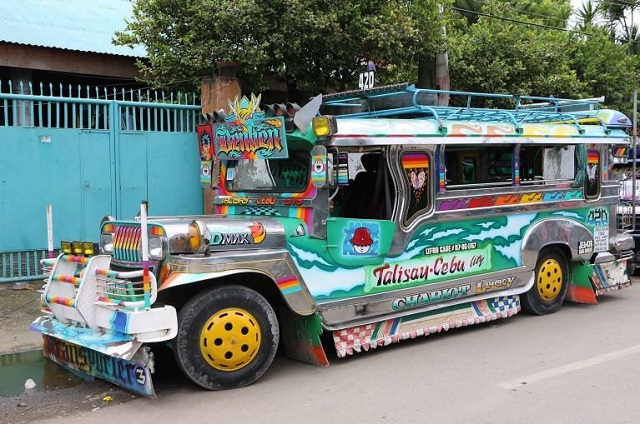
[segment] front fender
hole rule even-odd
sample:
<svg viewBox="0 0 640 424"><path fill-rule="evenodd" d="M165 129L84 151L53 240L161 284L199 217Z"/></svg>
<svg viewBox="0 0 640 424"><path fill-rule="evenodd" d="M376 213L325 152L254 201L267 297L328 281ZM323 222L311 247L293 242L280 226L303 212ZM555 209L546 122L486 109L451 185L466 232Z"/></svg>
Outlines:
<svg viewBox="0 0 640 424"><path fill-rule="evenodd" d="M269 278L277 287L283 298L291 310L300 315L310 315L316 311L315 304L302 279L286 250L265 250L261 251L238 252L232 256L227 253L219 253L206 256L202 255L176 256L171 258L165 266L169 269L168 275L160 284L159 291L204 281L213 280L238 274L248 273L261 274Z"/></svg>

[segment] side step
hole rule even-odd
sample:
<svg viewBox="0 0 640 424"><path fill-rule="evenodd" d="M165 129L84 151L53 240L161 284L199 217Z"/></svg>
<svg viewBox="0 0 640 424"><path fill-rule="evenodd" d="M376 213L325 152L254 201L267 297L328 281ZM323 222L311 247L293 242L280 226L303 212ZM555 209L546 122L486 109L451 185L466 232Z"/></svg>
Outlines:
<svg viewBox="0 0 640 424"><path fill-rule="evenodd" d="M401 341L465 326L492 321L501 318L509 318L520 311L520 301L518 295L482 300L432 311L419 317L409 316L333 331L333 338L338 357L343 357L357 352L366 351Z"/></svg>

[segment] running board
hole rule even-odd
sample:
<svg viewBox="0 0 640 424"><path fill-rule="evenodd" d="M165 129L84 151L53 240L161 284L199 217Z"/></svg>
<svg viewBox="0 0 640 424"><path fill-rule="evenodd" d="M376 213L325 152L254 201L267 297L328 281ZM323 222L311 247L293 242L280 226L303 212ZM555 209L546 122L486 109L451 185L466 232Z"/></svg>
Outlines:
<svg viewBox="0 0 640 424"><path fill-rule="evenodd" d="M520 304L519 295L487 299L449 307L421 314L402 317L354 327L333 331L333 338L338 357L344 357L355 352L366 351L401 341L452 329L487 322L501 318L511 317L520 311Z"/></svg>

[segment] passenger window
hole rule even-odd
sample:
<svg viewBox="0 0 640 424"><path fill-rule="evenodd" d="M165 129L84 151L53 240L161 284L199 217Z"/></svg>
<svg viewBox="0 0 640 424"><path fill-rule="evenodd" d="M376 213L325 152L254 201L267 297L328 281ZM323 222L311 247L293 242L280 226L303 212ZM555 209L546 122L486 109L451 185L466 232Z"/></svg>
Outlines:
<svg viewBox="0 0 640 424"><path fill-rule="evenodd" d="M445 174L446 188L452 190L470 188L477 188L495 185L499 186L512 185L513 179L513 170L514 146L445 146Z"/></svg>
<svg viewBox="0 0 640 424"><path fill-rule="evenodd" d="M408 223L412 221L421 213L429 209L430 205L430 195L429 191L430 183L430 160L428 154L417 152L408 152L401 155L401 160L403 169L410 196L409 201L409 205L406 216L406 222Z"/></svg>
<svg viewBox="0 0 640 424"><path fill-rule="evenodd" d="M566 183L574 180L578 166L576 160L576 151L575 146L571 145L559 146L550 146L522 145L520 151L520 184L524 186L529 185Z"/></svg>
<svg viewBox="0 0 640 424"><path fill-rule="evenodd" d="M477 174L479 169L476 158L468 155L461 156L461 168L462 184L472 184L477 182Z"/></svg>
<svg viewBox="0 0 640 424"><path fill-rule="evenodd" d="M585 184L585 197L590 198L598 197L600 184L600 163L599 152L596 150L588 150L587 169L587 176Z"/></svg>

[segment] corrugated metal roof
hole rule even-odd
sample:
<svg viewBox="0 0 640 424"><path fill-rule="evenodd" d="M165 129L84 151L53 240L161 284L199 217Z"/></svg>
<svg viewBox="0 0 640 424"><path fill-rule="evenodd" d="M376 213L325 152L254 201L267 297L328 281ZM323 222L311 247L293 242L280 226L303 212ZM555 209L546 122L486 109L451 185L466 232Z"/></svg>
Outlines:
<svg viewBox="0 0 640 424"><path fill-rule="evenodd" d="M137 57L146 57L145 49L141 46L134 48L113 45L112 41L115 31L126 29L125 19L132 18L132 2L128 0L0 0L0 41L28 45Z"/></svg>

